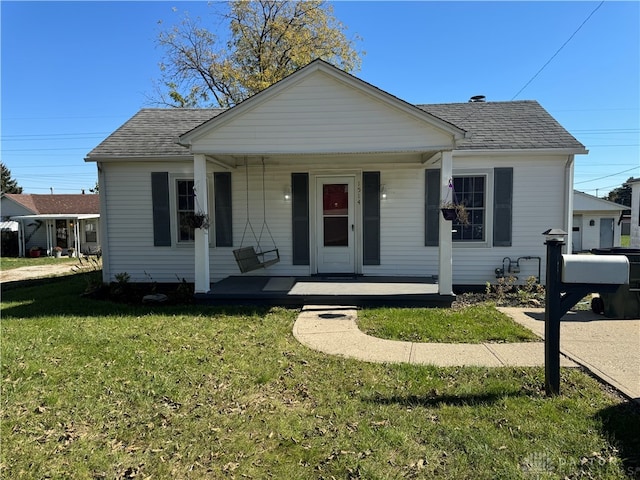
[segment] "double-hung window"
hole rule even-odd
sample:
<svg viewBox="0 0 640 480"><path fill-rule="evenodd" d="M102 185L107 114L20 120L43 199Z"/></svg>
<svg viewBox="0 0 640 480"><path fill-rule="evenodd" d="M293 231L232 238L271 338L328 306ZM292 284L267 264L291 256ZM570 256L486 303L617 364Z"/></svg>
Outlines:
<svg viewBox="0 0 640 480"><path fill-rule="evenodd" d="M487 216L486 211L486 186L487 184L485 176L456 176L453 180L454 189L458 202L464 205L468 213L468 224L462 224L456 221L453 222L453 241L464 242L480 242L485 241Z"/></svg>
<svg viewBox="0 0 640 480"><path fill-rule="evenodd" d="M88 243L97 243L97 221L93 220L87 220L85 223L85 241Z"/></svg>
<svg viewBox="0 0 640 480"><path fill-rule="evenodd" d="M176 189L178 232L178 242L191 242L195 240L194 228L191 220L195 211L194 180L176 180Z"/></svg>

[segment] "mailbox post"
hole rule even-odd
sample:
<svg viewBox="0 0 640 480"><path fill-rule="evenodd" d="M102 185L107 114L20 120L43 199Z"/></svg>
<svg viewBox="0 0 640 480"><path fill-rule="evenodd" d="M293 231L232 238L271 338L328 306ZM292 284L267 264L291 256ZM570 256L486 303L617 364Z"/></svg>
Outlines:
<svg viewBox="0 0 640 480"><path fill-rule="evenodd" d="M565 244L564 240L567 233L560 229L549 229L542 234L546 237L547 254L546 265L545 325L545 391L547 395L559 395L560 383L560 320L564 312L561 312L561 268L562 248Z"/></svg>
<svg viewBox="0 0 640 480"><path fill-rule="evenodd" d="M626 257L617 255L565 255L561 254L566 232L560 229L550 229L542 233L546 238L547 253L545 311L545 391L548 396L558 395L560 391L560 332L561 318L579 301L586 295L595 292L601 293L614 292L622 285L629 282L629 262Z"/></svg>

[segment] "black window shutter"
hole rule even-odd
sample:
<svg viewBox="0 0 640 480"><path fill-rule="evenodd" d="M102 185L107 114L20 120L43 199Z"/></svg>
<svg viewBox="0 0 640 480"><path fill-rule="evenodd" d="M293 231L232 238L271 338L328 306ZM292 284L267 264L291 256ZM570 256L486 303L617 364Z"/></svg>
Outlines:
<svg viewBox="0 0 640 480"><path fill-rule="evenodd" d="M153 226L154 246L171 246L170 206L169 193L169 181L168 172L151 172L151 179L152 198L153 218Z"/></svg>
<svg viewBox="0 0 640 480"><path fill-rule="evenodd" d="M363 172L363 265L380 265L380 172Z"/></svg>
<svg viewBox="0 0 640 480"><path fill-rule="evenodd" d="M427 169L425 177L425 246L439 246L439 226L440 204L440 169Z"/></svg>
<svg viewBox="0 0 640 480"><path fill-rule="evenodd" d="M227 172L214 172L214 190L215 212L215 228L216 246L221 247L228 247L233 246L232 215L231 173Z"/></svg>
<svg viewBox="0 0 640 480"><path fill-rule="evenodd" d="M494 168L494 197L493 228L493 246L512 246L512 212L513 190L513 168L509 167L505 168Z"/></svg>
<svg viewBox="0 0 640 480"><path fill-rule="evenodd" d="M293 265L310 265L309 228L309 178L307 173L292 173L291 177L292 187L292 239L293 243L292 256L292 261Z"/></svg>

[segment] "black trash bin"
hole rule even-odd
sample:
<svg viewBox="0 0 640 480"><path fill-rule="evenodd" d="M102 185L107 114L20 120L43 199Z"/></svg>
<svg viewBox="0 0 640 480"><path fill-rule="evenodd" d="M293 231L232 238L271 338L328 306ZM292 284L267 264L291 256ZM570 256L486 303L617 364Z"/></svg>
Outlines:
<svg viewBox="0 0 640 480"><path fill-rule="evenodd" d="M640 318L640 249L619 247L608 248L592 249L591 253L598 255L624 255L628 258L630 267L629 274L629 284L620 286L614 293L600 293L601 301L596 300L592 301L592 309L598 313L603 313L608 318L635 319Z"/></svg>

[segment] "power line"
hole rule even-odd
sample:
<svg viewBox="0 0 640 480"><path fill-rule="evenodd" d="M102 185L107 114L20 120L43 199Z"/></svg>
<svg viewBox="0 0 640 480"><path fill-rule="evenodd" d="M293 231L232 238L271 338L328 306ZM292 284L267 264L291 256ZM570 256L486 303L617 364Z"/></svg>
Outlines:
<svg viewBox="0 0 640 480"><path fill-rule="evenodd" d="M596 192L596 196L597 196L597 192L601 190L607 190L616 188L620 187L620 184L616 184L616 185L607 186L605 187L593 188L581 190L579 190L585 192L592 191Z"/></svg>
<svg viewBox="0 0 640 480"><path fill-rule="evenodd" d="M638 169L638 167L632 167L632 168L619 172L601 177L589 180L587 180L579 182L574 182L574 185L584 183L592 182L611 177L625 173Z"/></svg>
<svg viewBox="0 0 640 480"><path fill-rule="evenodd" d="M0 137L4 140L25 139L29 138L50 137L55 137L82 136L82 138L94 138L94 136L103 135L108 135L112 132L76 132L72 133L52 133L30 134L17 134L3 135Z"/></svg>
<svg viewBox="0 0 640 480"><path fill-rule="evenodd" d="M45 148L23 149L4 149L1 151L6 152L21 152L48 151L58 151L81 150L86 150L86 148L82 147L70 147L68 148Z"/></svg>
<svg viewBox="0 0 640 480"><path fill-rule="evenodd" d="M640 146L640 144L591 144L587 143L588 148L589 147L635 147Z"/></svg>
<svg viewBox="0 0 640 480"><path fill-rule="evenodd" d="M599 4L587 17L573 33L562 45L551 57L538 71L511 99L512 101L536 79L537 77L551 62L560 52L572 39L603 4L605 0L602 0Z"/></svg>

